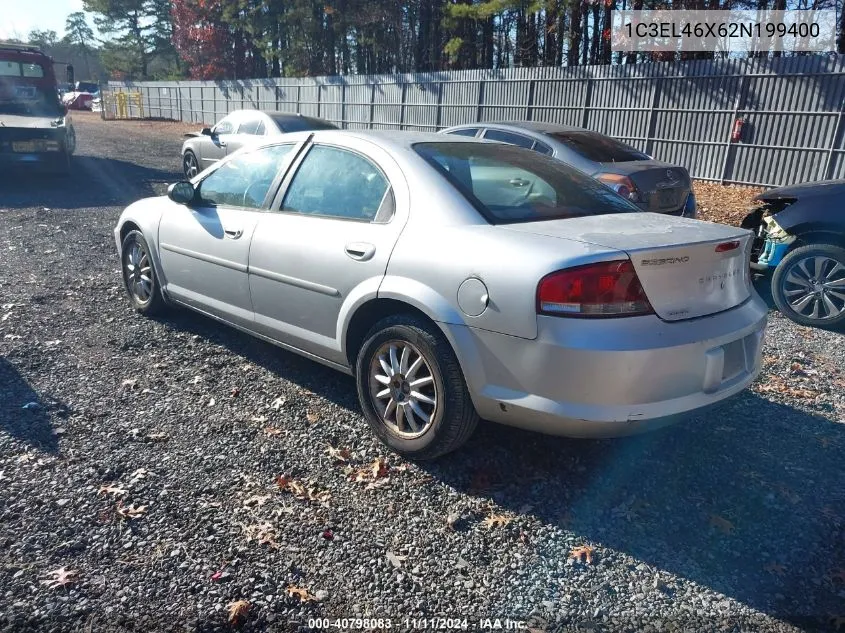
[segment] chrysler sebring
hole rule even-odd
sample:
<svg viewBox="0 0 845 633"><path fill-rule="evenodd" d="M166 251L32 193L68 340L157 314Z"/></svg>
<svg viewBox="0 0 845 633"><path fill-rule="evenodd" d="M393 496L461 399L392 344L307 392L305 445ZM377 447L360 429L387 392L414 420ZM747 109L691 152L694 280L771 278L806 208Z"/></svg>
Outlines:
<svg viewBox="0 0 845 633"><path fill-rule="evenodd" d="M354 376L362 409L375 434L393 450L414 459L433 458L460 447L481 419L572 437L617 437L663 426L742 391L758 373L767 308L751 287L749 265L752 234L747 230L642 211L607 187L563 163L519 147L427 133L320 131L290 134L238 152L190 180L171 185L168 196L137 201L124 211L114 231L131 304L141 313L152 314L170 305L185 306Z"/></svg>

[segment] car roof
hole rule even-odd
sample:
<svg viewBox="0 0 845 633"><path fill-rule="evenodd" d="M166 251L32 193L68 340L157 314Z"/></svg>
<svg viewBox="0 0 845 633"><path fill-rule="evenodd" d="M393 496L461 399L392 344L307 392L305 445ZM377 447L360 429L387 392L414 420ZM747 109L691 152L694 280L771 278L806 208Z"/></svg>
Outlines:
<svg viewBox="0 0 845 633"><path fill-rule="evenodd" d="M515 121L487 121L470 123L454 126L448 129L476 128L483 127L502 129L508 129L514 131L527 131L546 134L562 132L582 132L599 134L578 126L570 126L554 123L534 121Z"/></svg>
<svg viewBox="0 0 845 633"><path fill-rule="evenodd" d="M322 120L317 117L313 117L297 113L279 111L261 110L247 108L243 109L233 110L224 115L229 116L233 114L250 114L259 113L273 118L293 120L298 119L315 119Z"/></svg>
<svg viewBox="0 0 845 633"><path fill-rule="evenodd" d="M411 148L414 144L427 142L442 143L446 142L477 143L491 143L488 141L466 137L451 137L447 139L441 134L433 132L416 131L378 130L346 130L339 129L331 130L300 131L288 133L281 137L276 137L263 143L269 145L285 142L305 140L313 134L315 140L328 142L337 138L356 138L370 141L382 147L398 150Z"/></svg>

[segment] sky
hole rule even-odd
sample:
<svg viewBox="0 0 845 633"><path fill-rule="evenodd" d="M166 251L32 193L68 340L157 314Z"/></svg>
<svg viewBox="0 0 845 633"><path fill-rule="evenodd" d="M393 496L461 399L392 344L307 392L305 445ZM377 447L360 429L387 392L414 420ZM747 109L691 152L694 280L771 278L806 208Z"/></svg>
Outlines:
<svg viewBox="0 0 845 633"><path fill-rule="evenodd" d="M55 30L60 38L64 33L65 20L70 13L82 10L82 0L0 0L0 39L15 37L25 39L28 33L33 29L46 30Z"/></svg>

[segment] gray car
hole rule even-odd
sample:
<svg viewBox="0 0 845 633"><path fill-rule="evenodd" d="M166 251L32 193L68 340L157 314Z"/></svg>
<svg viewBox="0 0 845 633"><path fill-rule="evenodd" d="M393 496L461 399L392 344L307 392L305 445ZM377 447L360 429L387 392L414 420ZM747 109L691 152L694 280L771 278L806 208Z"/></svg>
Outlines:
<svg viewBox="0 0 845 633"><path fill-rule="evenodd" d="M204 128L198 133L188 134L189 138L183 143L182 152L183 171L186 177L192 178L204 169L247 145L253 145L286 133L313 130L337 129L335 125L322 119L284 112L249 110L237 110L231 112L211 128Z"/></svg>
<svg viewBox="0 0 845 633"><path fill-rule="evenodd" d="M646 154L613 138L582 128L540 122L511 121L475 123L446 128L442 133L480 138L515 145L554 157L596 178L624 197L628 198L643 210L686 217L696 217L696 203L689 174L684 167L654 160Z"/></svg>
<svg viewBox="0 0 845 633"><path fill-rule="evenodd" d="M129 298L138 311L150 315L170 304L185 306L354 376L362 409L375 434L392 449L412 459L434 458L459 447L470 436L479 418L553 434L581 437L621 436L663 426L743 390L758 375L767 308L752 288L748 263L753 235L744 229L644 212L586 175L558 161L520 148L428 133L319 131L287 135L235 154L192 180L170 185L169 196L140 200L123 211L114 232Z"/></svg>

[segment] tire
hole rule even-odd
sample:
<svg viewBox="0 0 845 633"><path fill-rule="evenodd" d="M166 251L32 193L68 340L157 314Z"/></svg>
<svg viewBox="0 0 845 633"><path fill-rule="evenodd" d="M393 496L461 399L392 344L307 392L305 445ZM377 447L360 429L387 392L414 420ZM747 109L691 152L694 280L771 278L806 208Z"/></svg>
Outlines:
<svg viewBox="0 0 845 633"><path fill-rule="evenodd" d="M359 400L367 421L378 438L396 453L413 460L431 460L457 449L467 441L475 429L479 419L469 395L463 375L454 352L442 333L431 323L413 315L396 315L377 322L367 335L356 359L356 380ZM403 372L396 372L397 381L384 382L389 376L386 367L403 369L408 372L407 381ZM395 363L391 363L390 346L395 346ZM403 366L402 349L408 349L407 361ZM410 411L415 424L410 423L403 411ZM390 390L390 395L377 397L378 391ZM414 389L408 389L410 382L422 383ZM397 403L386 417L391 401ZM423 358L421 364L415 369L417 357ZM379 363L379 356L389 364ZM425 398L435 401L432 406ZM375 375L380 375L382 380L376 380ZM419 414L420 409L428 419ZM400 408L404 413L399 417Z"/></svg>
<svg viewBox="0 0 845 633"><path fill-rule="evenodd" d="M66 150L69 155L73 155L76 150L76 144L77 146L75 130L73 126L69 126L67 130L66 145Z"/></svg>
<svg viewBox="0 0 845 633"><path fill-rule="evenodd" d="M136 229L128 233L122 243L121 254L121 266L123 281L131 302L136 311L147 316L157 315L165 311L166 307L152 262L149 247L142 233Z"/></svg>
<svg viewBox="0 0 845 633"><path fill-rule="evenodd" d="M828 244L819 243L797 248L786 255L777 267L772 278L772 295L775 303L782 314L802 325L816 327L835 327L845 323L845 248ZM831 287L831 282L844 284ZM817 270L817 264L822 270ZM800 303L806 299L807 303Z"/></svg>
<svg viewBox="0 0 845 633"><path fill-rule="evenodd" d="M183 173L189 180L198 174L200 170L198 161L193 151L187 150L183 155ZM192 168L196 170L191 173Z"/></svg>

